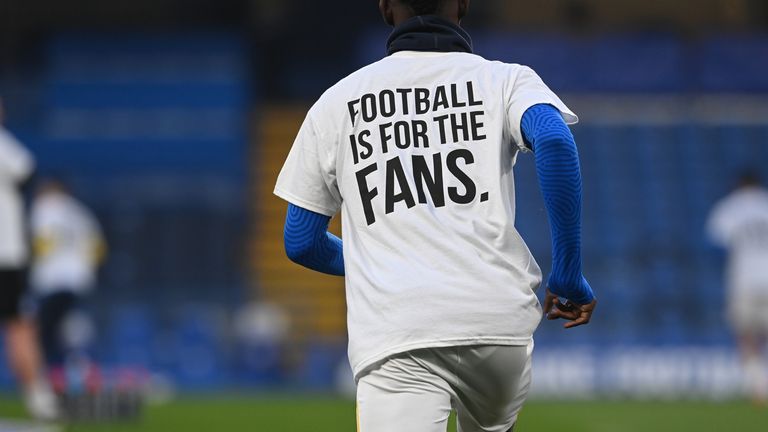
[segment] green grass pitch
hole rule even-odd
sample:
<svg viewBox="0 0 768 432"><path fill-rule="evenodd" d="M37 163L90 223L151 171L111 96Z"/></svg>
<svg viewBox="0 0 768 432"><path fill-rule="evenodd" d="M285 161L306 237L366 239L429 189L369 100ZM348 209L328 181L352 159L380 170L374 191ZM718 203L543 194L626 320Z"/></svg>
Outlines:
<svg viewBox="0 0 768 432"><path fill-rule="evenodd" d="M165 432L169 431L202 432L214 431L323 432L355 431L354 404L349 401L326 397L284 396L222 396L186 397L166 405L149 407L141 423L119 425L111 424L73 425L63 428L63 432ZM733 402L722 403L694 402L557 402L530 401L522 412L516 432L548 432L562 430L570 432L681 432L689 431L704 432L768 432L768 409L754 407L747 403ZM18 402L8 398L0 399L0 418L11 418L23 416L23 411ZM452 425L448 431L456 431Z"/></svg>

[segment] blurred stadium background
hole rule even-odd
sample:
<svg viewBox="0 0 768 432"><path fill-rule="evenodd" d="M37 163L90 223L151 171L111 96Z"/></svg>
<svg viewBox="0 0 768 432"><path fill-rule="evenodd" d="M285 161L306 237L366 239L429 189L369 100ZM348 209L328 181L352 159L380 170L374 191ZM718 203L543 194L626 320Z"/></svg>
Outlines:
<svg viewBox="0 0 768 432"><path fill-rule="evenodd" d="M145 372L156 394L209 399L209 403L193 402L175 418L158 407L147 414L173 430L191 411L238 418L264 418L257 407L303 394L286 416L332 411L342 418L328 430L353 429L353 407L343 399L321 408L329 395L351 391L345 356L345 310L342 280L307 272L288 262L281 248L284 203L270 195L276 175L309 104L337 80L383 55L388 28L380 21L375 1L243 0L133 0L128 2L29 0L0 0L0 93L6 105L7 127L36 154L40 174L62 176L96 213L104 227L111 252L89 307L96 329L92 357L107 368L129 367ZM591 326L565 333L555 324L544 323L538 332L532 425L552 410L582 412L584 406L550 402L553 398L605 401L610 398L729 400L739 396L739 366L731 336L723 316L722 255L705 237L705 219L713 203L729 191L742 167L757 167L768 180L768 3L764 0L480 0L464 24L474 38L476 51L489 58L531 65L582 118L574 132L582 154L584 177L584 247L586 271L602 305ZM549 262L549 234L531 157L522 157L517 167L519 228L546 272ZM632 412L631 404L580 402L616 412L617 421L597 429L570 423L572 430L636 430L619 422L651 411L662 418L666 404L643 402ZM767 417L738 405L722 404L716 409L742 420L751 415L765 424ZM0 358L0 387L10 393L14 383ZM0 403L0 417L14 414L13 402ZM676 404L700 417L705 405ZM279 424L253 430L300 430ZM683 425L669 430L723 430L702 428Z"/></svg>

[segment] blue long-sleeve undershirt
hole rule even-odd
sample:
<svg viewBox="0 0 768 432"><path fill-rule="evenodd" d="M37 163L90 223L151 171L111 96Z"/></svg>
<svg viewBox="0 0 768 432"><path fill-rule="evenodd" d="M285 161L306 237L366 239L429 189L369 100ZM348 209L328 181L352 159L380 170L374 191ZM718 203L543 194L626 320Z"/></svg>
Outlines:
<svg viewBox="0 0 768 432"><path fill-rule="evenodd" d="M521 127L525 139L534 152L538 177L550 223L553 260L548 286L551 292L579 304L588 304L595 298L590 286L582 274L581 243L581 212L582 186L578 151L572 134L558 110L551 105L539 104L528 109L523 115Z"/></svg>
<svg viewBox="0 0 768 432"><path fill-rule="evenodd" d="M308 268L327 274L340 276L344 275L344 263L342 245L342 240L327 231L330 220L330 217L310 211L289 203L284 230L284 243L287 256L294 262Z"/></svg>

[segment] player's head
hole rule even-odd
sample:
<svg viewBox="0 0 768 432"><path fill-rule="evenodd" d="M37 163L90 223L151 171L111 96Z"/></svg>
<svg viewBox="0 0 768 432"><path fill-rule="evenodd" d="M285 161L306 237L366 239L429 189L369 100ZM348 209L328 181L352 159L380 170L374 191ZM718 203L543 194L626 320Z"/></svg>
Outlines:
<svg viewBox="0 0 768 432"><path fill-rule="evenodd" d="M761 185L761 180L759 175L756 171L752 170L745 170L740 174L738 182L738 186L742 188L756 187Z"/></svg>
<svg viewBox="0 0 768 432"><path fill-rule="evenodd" d="M379 6L380 10L386 22L390 25L396 25L403 21L416 16L425 15L436 15L458 24L468 11L470 0L379 0Z"/></svg>
<svg viewBox="0 0 768 432"><path fill-rule="evenodd" d="M38 195L64 194L68 192L68 188L66 184L60 177L54 176L49 176L39 179L37 186L36 191Z"/></svg>

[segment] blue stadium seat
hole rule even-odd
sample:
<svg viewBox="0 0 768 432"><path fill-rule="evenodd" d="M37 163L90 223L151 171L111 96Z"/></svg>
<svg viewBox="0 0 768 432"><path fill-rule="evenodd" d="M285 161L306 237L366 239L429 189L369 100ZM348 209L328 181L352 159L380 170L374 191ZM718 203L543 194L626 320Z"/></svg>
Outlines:
<svg viewBox="0 0 768 432"><path fill-rule="evenodd" d="M153 354L156 341L155 336L158 330L152 313L148 306L139 304L117 306L111 315L111 323L108 334L112 346L111 355L104 360L122 366L149 368L153 363Z"/></svg>
<svg viewBox="0 0 768 432"><path fill-rule="evenodd" d="M174 361L172 372L180 384L188 388L199 389L208 389L217 387L226 382L227 376L224 360L225 356L224 337L224 323L214 307L208 306L186 306L179 309L180 315L173 327L172 341L173 345Z"/></svg>
<svg viewBox="0 0 768 432"><path fill-rule="evenodd" d="M727 91L768 91L768 35L729 35L712 37L699 45L698 55L692 57L696 62L693 69L697 72L698 86L701 90L718 92Z"/></svg>

